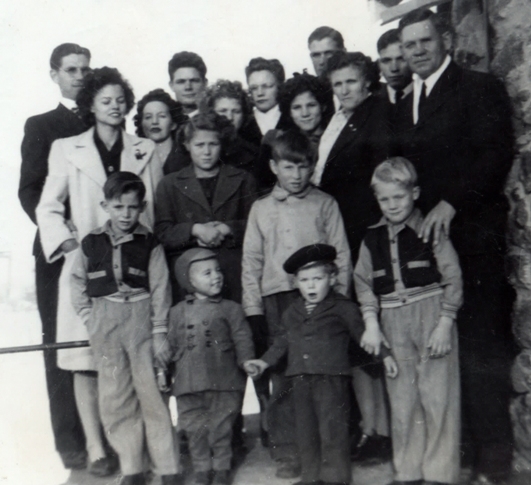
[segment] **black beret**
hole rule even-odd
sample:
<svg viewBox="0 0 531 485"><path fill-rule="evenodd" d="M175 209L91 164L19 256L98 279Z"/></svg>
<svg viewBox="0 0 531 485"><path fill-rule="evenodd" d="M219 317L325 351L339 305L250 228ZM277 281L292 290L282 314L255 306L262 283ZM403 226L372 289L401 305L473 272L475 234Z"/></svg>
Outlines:
<svg viewBox="0 0 531 485"><path fill-rule="evenodd" d="M299 269L308 264L319 261L332 262L336 259L337 255L336 249L332 246L324 244L315 244L306 246L298 250L285 261L283 268L288 274L295 274Z"/></svg>

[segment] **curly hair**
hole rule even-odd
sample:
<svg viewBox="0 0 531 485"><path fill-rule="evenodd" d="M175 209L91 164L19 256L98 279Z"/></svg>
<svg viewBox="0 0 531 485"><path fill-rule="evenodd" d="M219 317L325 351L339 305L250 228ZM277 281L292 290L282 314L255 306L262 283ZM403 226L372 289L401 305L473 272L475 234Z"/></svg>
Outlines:
<svg viewBox="0 0 531 485"><path fill-rule="evenodd" d="M361 52L351 52L337 51L329 58L322 76L329 80L332 73L336 71L348 67L358 68L365 80L369 81L369 89L372 93L378 89L379 77L380 76L378 66L370 57L365 55Z"/></svg>
<svg viewBox="0 0 531 485"><path fill-rule="evenodd" d="M326 118L328 108L333 104L333 94L328 83L321 79L308 73L305 69L302 74L298 73L294 73L292 78L288 79L281 87L279 93L279 106L281 113L285 116L290 116L291 104L296 97L304 93L309 92L313 95L322 108L323 118Z"/></svg>
<svg viewBox="0 0 531 485"><path fill-rule="evenodd" d="M143 130L142 123L143 112L146 106L151 102L157 101L165 104L168 108L171 119L178 127L187 119L183 113L182 108L167 92L160 88L151 91L144 96L137 104L137 113L133 118L136 129L136 132L139 137L146 137L146 136Z"/></svg>
<svg viewBox="0 0 531 485"><path fill-rule="evenodd" d="M250 60L248 66L246 66L245 71L246 79L248 80L251 74L258 71L268 71L272 73L275 77L279 85L285 81L285 73L284 68L278 59L272 59L268 60L261 57L257 57Z"/></svg>
<svg viewBox="0 0 531 485"><path fill-rule="evenodd" d="M232 122L223 116L219 115L211 110L201 110L188 120L182 131L181 141L185 143L189 143L197 131L212 131L218 133L222 147L224 147L234 139L235 135L235 130Z"/></svg>
<svg viewBox="0 0 531 485"><path fill-rule="evenodd" d="M126 79L125 80L117 69L105 66L105 67L95 69L85 77L84 86L78 94L76 100L79 110L80 115L88 126L93 126L95 122L94 114L91 111L95 97L106 85L117 85L122 87L126 103L126 115L133 108L135 97L132 88Z"/></svg>

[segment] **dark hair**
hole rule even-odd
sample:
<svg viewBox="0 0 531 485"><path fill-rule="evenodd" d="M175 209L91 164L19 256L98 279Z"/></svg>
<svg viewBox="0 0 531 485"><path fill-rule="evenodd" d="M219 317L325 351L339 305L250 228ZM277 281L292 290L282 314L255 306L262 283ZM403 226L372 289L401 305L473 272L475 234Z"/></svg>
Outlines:
<svg viewBox="0 0 531 485"><path fill-rule="evenodd" d="M337 45L338 49L343 50L345 49L344 44L344 40L340 32L330 27L326 26L322 26L315 29L310 35L308 39L308 46L314 41L320 41L326 38L332 39Z"/></svg>
<svg viewBox="0 0 531 485"><path fill-rule="evenodd" d="M107 201L114 199L120 199L125 194L131 192L136 192L139 202L143 202L145 197L146 191L145 185L140 177L132 172L124 171L120 171L112 174L108 177L103 187L104 196Z"/></svg>
<svg viewBox="0 0 531 485"><path fill-rule="evenodd" d="M336 71L348 67L353 67L359 69L365 80L369 81L369 90L374 91L378 89L379 78L380 76L377 64L373 62L371 58L360 52L353 52L335 51L328 60L323 75L324 77L329 79L331 74Z"/></svg>
<svg viewBox="0 0 531 485"><path fill-rule="evenodd" d="M315 162L315 151L308 137L299 131L294 129L282 132L280 131L270 142L273 160L278 163L281 160L287 160L294 163L310 163L312 166Z"/></svg>
<svg viewBox="0 0 531 485"><path fill-rule="evenodd" d="M377 42L377 51L380 52L385 49L391 44L400 43L400 38L398 29L390 29L381 35Z"/></svg>
<svg viewBox="0 0 531 485"><path fill-rule="evenodd" d="M336 263L333 261L320 260L322 261L314 261L297 269L294 274L296 277L300 271L318 267L323 267L326 273L331 276L337 276L339 273L339 269Z"/></svg>
<svg viewBox="0 0 531 485"><path fill-rule="evenodd" d="M248 118L250 111L250 105L248 95L244 90L241 83L239 81L217 80L214 84L209 87L206 92L205 103L206 108L213 110L218 100L226 98L233 99L239 102L244 115L243 124L245 124Z"/></svg>
<svg viewBox="0 0 531 485"><path fill-rule="evenodd" d="M296 73L281 86L279 93L279 106L281 113L285 116L290 116L291 105L293 101L298 95L309 92L313 95L322 108L322 112L323 118L326 118L327 111L333 102L333 94L328 83L323 80L304 71L302 74Z"/></svg>
<svg viewBox="0 0 531 485"><path fill-rule="evenodd" d="M77 44L73 43L63 43L55 48L52 53L50 59L50 66L52 70L57 70L61 67L62 63L62 59L67 56L72 54L85 55L90 62L91 54L88 48L82 47Z"/></svg>
<svg viewBox="0 0 531 485"><path fill-rule="evenodd" d="M246 79L248 80L251 74L258 71L263 71L265 70L271 72L275 77L279 85L283 83L285 79L285 73L284 68L278 59L270 59L268 60L261 57L257 57L250 60L248 66L246 66L245 71Z"/></svg>
<svg viewBox="0 0 531 485"><path fill-rule="evenodd" d="M179 69L184 67L189 68L195 68L199 73L202 79L205 80L207 71L207 67L203 60L198 54L191 52L186 51L182 51L173 55L171 59L168 63L168 70L169 76L171 81L175 72Z"/></svg>
<svg viewBox="0 0 531 485"><path fill-rule="evenodd" d="M181 138L182 142L190 142L196 132L201 130L208 131L213 131L218 133L222 147L223 147L234 138L234 127L231 121L211 110L202 110L190 118L184 127Z"/></svg>
<svg viewBox="0 0 531 485"><path fill-rule="evenodd" d="M108 85L119 85L123 88L126 104L126 114L133 108L135 99L133 91L129 83L125 80L117 69L105 66L101 68L97 68L90 72L85 78L83 87L77 96L76 100L79 110L81 116L87 125L91 126L95 124L94 116L91 110L95 97L101 89Z"/></svg>
<svg viewBox="0 0 531 485"><path fill-rule="evenodd" d="M146 137L146 136L143 130L142 123L143 112L146 106L151 102L158 101L167 105L171 119L178 126L184 122L185 117L182 111L182 107L167 93L162 89L155 89L146 94L137 104L137 113L134 117L134 123L136 127L136 134L141 137Z"/></svg>
<svg viewBox="0 0 531 485"><path fill-rule="evenodd" d="M437 32L441 35L451 31L451 28L444 16L435 13L426 7L422 9L414 10L400 19L398 26L399 33L401 34L404 28L410 25L428 20L430 20Z"/></svg>

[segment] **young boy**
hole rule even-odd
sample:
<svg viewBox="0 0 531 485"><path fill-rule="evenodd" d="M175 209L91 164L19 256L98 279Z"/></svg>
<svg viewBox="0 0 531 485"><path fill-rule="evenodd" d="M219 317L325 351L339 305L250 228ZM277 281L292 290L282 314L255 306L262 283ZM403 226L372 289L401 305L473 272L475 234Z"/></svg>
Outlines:
<svg viewBox="0 0 531 485"><path fill-rule="evenodd" d="M173 431L169 414L158 389L154 369L155 364L165 368L170 356L166 338L168 314L171 302L168 271L163 250L154 237L138 220L146 205L144 200L146 189L141 179L131 172L117 172L108 178L104 186L104 200L101 204L111 220L84 238L78 251L71 278L73 304L78 314L85 319L98 372L99 403L102 421L111 444L118 454L124 479L121 485L144 485L143 461L145 440L157 473L162 474L162 485L178 485L178 459L174 451Z"/></svg>
<svg viewBox="0 0 531 485"><path fill-rule="evenodd" d="M420 194L415 168L407 159L397 157L385 161L376 167L371 183L384 218L369 229L361 247L354 275L355 286L366 328L362 341L368 351L376 351L382 340L379 324L397 359L399 372L397 379L387 381L391 407L394 466L398 483L457 483L459 476L460 405L460 389L455 318L462 301L461 273L456 253L449 239L441 238L437 244L424 243L418 236L423 220L421 213L414 205Z"/></svg>
<svg viewBox="0 0 531 485"><path fill-rule="evenodd" d="M240 305L232 301L221 298L223 276L216 253L204 248L192 248L182 254L176 262L175 271L179 285L188 292L187 298L172 308L170 314L170 325L168 337L175 362L174 387L181 429L187 434L195 477L194 485L206 485L210 483L212 469L215 473L213 484L218 485L228 484L232 456L231 441L233 423L241 411L246 381L246 376L242 369L243 363L254 357L254 352L251 332Z"/></svg>
<svg viewBox="0 0 531 485"><path fill-rule="evenodd" d="M310 142L306 136L298 132L286 131L272 140L272 158L270 168L278 180L271 193L257 200L251 208L244 238L242 265L242 304L254 335L257 354L261 355L282 330L281 316L298 294L289 275L283 271L282 264L293 252L309 244L322 243L334 246L337 250L336 263L339 269L336 284L337 292L347 295L351 273L350 253L343 223L336 200L309 184L314 166L314 153ZM284 375L285 361L271 369L272 392L268 408L269 443L272 456L277 462L277 478L294 478L300 474L300 463L295 438L295 418L291 395L291 383Z"/></svg>
<svg viewBox="0 0 531 485"><path fill-rule="evenodd" d="M292 380L297 439L302 465L302 481L298 485L322 484L349 484L351 476L349 426L349 392L351 373L348 352L350 337L359 342L365 328L357 305L348 298L333 291L337 273L335 247L323 244L315 244L296 251L284 264L284 271L295 276L295 284L301 294L281 316L285 332L276 337L273 344L260 360L248 361L246 368L252 377L254 364L258 367L260 372L277 363L283 356L288 355L287 376ZM389 377L395 377L397 368L392 356L384 349L384 363Z"/></svg>

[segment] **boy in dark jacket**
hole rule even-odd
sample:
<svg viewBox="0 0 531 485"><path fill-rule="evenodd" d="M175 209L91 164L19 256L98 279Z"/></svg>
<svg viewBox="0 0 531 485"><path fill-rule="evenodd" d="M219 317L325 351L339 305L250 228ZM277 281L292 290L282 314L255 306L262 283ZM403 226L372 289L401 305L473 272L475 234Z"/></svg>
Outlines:
<svg viewBox="0 0 531 485"><path fill-rule="evenodd" d="M175 363L174 384L173 391L176 396L180 425L187 435L195 476L194 485L206 485L210 483L210 474L213 469L215 473L213 484L220 485L228 483L232 454L231 443L233 423L241 411L246 381L246 375L241 368L246 360L254 358L254 352L251 332L240 305L232 301L222 299L223 276L216 253L203 247L186 250L178 259L175 265L176 278L180 286L188 292L186 299L172 308L170 314L170 327L168 336Z"/></svg>
<svg viewBox="0 0 531 485"><path fill-rule="evenodd" d="M349 484L351 476L349 449L349 391L351 372L348 355L348 347L351 338L359 342L365 327L357 305L347 298L333 291L337 273L335 247L323 244L315 244L296 251L284 264L284 271L295 276L295 284L301 294L282 315L285 332L278 336L267 352L259 359L246 363L246 368L251 376L255 376L276 363L287 353L288 357L286 376L291 377L293 388L298 447L301 459L302 481L298 485L321 484ZM395 377L397 370L396 363L388 351L384 350L384 364L389 377Z"/></svg>

